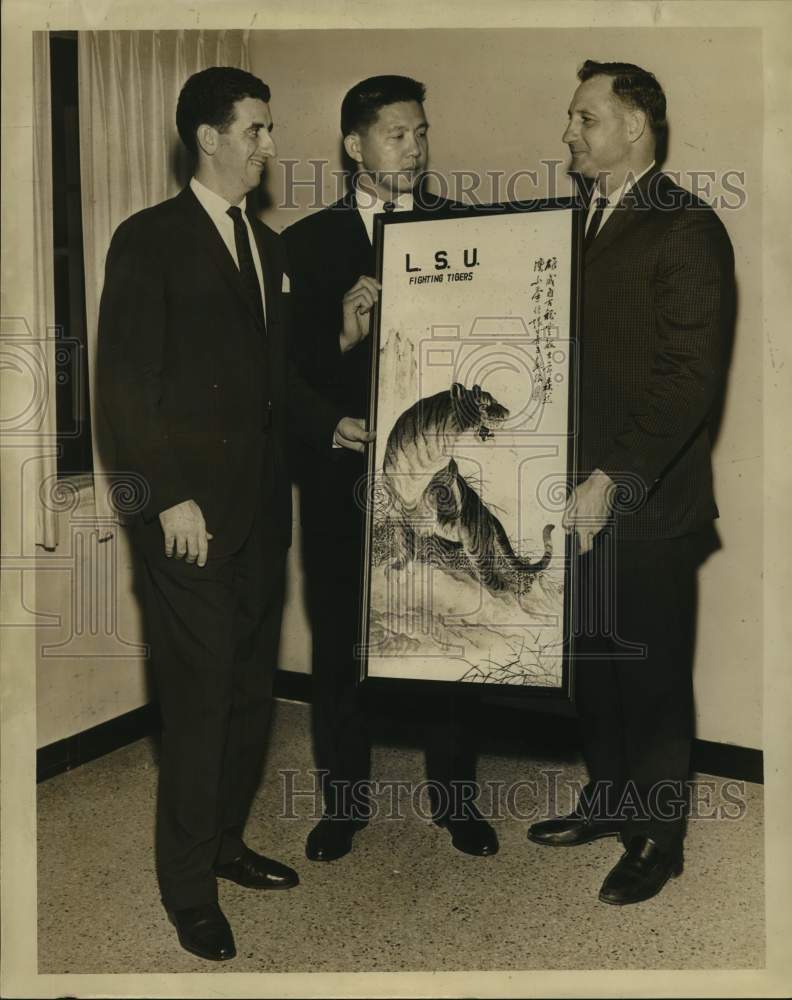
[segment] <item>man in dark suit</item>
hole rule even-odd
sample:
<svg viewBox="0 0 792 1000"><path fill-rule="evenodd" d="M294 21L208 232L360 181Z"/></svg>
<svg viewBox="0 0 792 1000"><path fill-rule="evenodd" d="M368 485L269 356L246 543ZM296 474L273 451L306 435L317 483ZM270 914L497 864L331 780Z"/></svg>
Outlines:
<svg viewBox="0 0 792 1000"><path fill-rule="evenodd" d="M626 851L602 884L599 899L620 906L654 897L682 868L686 792L693 727L692 671L697 568L711 546L717 509L712 490L710 415L723 384L734 303L733 253L727 233L713 210L659 172L655 160L666 129L664 93L653 75L632 64L586 62L581 68L564 138L572 153L572 169L591 191L584 244L578 471L581 475L565 513L565 526L578 538L578 597L575 629L576 693L589 780L572 815L535 824L528 834L537 843L568 846L619 834Z"/></svg>
<svg viewBox="0 0 792 1000"><path fill-rule="evenodd" d="M328 452L333 441L362 449L370 436L332 402L317 397L286 362L285 255L279 237L246 211L246 194L258 186L267 159L274 155L268 87L251 74L232 68L212 68L192 76L181 91L177 111L178 133L197 161L193 179L177 197L133 215L117 228L108 253L99 322L99 388L116 447L118 470L130 470L144 486L131 534L143 567L142 589L163 726L157 811L156 858L161 897L184 948L202 957L219 961L235 955L233 934L217 902L217 876L256 889L283 889L298 884L296 872L247 848L241 835L259 779L265 748L282 605L284 564L291 531L290 487L285 454L286 438L293 428Z"/></svg>
<svg viewBox="0 0 792 1000"><path fill-rule="evenodd" d="M369 319L380 288L374 278L373 219L382 211L450 212L454 203L423 191L419 181L427 163L428 147L423 85L405 76L380 76L361 81L346 94L341 108L341 126L345 152L355 165L352 188L339 202L291 226L284 233L290 261L297 364L309 383L330 403L356 415L368 412L372 357ZM313 638L313 722L316 762L323 776L324 815L307 839L306 852L311 860L330 861L349 853L355 831L365 823L370 809L360 785L369 775L370 740L365 707L357 682L359 665L352 652L359 639L361 574L364 528L364 497L357 488L365 478L366 467L360 456L347 452L318 456L302 451L296 472L300 487L306 593ZM424 696L410 711L423 715L427 737L426 758L435 820L450 831L454 847L471 855L492 855L498 850L497 837L470 800L475 794L474 705L469 698Z"/></svg>

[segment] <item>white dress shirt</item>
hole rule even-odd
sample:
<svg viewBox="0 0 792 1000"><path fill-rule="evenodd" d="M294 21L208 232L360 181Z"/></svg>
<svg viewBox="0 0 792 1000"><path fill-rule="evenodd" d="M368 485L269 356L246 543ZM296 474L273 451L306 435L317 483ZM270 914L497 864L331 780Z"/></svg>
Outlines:
<svg viewBox="0 0 792 1000"><path fill-rule="evenodd" d="M622 184L618 189L607 196L607 204L604 208L597 233L601 232L614 210L626 193L646 174L655 166L654 159L651 164L636 177L629 173ZM587 232L596 207L597 200L603 195L596 187L590 200L586 223L586 232Z"/></svg>
<svg viewBox="0 0 792 1000"><path fill-rule="evenodd" d="M371 200L375 197L366 191L358 191L356 198L357 209L365 226L369 241L373 243L374 215L384 212L384 201L377 195L375 200ZM394 212L412 211L414 206L414 198L412 192L400 194L397 198L387 200L395 205Z"/></svg>
<svg viewBox="0 0 792 1000"><path fill-rule="evenodd" d="M234 231L234 222L227 212L231 204L193 177L190 182L190 188L215 225L235 264L239 268ZM254 264L260 287L265 320L266 322L266 303L262 267L257 242L245 210L245 199L239 204L247 230Z"/></svg>

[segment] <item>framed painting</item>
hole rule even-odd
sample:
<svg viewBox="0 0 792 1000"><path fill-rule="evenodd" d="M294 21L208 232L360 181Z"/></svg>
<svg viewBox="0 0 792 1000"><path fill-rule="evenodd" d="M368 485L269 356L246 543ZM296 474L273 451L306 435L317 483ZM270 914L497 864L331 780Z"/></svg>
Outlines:
<svg viewBox="0 0 792 1000"><path fill-rule="evenodd" d="M575 467L576 378L580 218L571 199L470 208L439 215L400 213L376 216L375 239L381 295L374 323L370 420L378 435L369 450L366 541L360 651L362 676L370 680L441 682L497 686L550 695L570 695L570 547L561 523L568 486Z"/></svg>

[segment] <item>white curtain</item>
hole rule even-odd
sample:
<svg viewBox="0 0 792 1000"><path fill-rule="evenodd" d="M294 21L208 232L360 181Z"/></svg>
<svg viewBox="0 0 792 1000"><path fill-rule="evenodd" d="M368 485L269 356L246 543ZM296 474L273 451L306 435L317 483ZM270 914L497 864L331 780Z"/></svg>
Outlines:
<svg viewBox="0 0 792 1000"><path fill-rule="evenodd" d="M42 442L39 497L37 501L35 543L54 550L58 542L56 504L50 501L57 493L57 419L56 402L54 262L51 121L49 33L33 32L33 172L34 230L34 336L44 354L42 362L46 377L42 383L47 396L39 428Z"/></svg>
<svg viewBox="0 0 792 1000"><path fill-rule="evenodd" d="M114 229L131 214L175 195L189 180L190 165L175 128L175 113L179 92L190 74L214 65L249 68L248 31L103 31L78 33L81 174L89 377L92 411L94 484L99 535L107 538L113 521L108 473L115 467L105 424L96 403L95 377L98 306L103 282L105 258Z"/></svg>

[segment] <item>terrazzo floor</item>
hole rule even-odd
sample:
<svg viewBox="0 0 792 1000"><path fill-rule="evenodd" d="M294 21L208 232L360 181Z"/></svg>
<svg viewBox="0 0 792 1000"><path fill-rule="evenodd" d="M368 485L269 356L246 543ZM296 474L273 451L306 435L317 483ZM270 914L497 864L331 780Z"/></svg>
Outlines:
<svg viewBox="0 0 792 1000"><path fill-rule="evenodd" d="M742 814L739 819L703 818L691 821L686 846L686 873L645 904L619 908L597 902L600 883L621 853L617 840L609 839L568 850L543 848L526 841L527 820L511 816L493 820L502 846L494 858L471 858L452 849L449 836L404 804L404 819L386 819L387 799L381 801L382 814L356 836L353 853L330 865L307 862L303 841L313 824L311 797L294 802L295 819L278 819L286 780L278 771L311 768L308 705L278 702L265 778L253 807L245 838L251 846L298 869L302 883L290 892L258 893L221 881L220 902L235 932L238 958L218 966L182 951L158 899L152 853L157 748L148 738L38 785L38 973L346 972L574 969L756 969L764 965L762 786L728 787L722 779L700 778L699 799L706 813L711 803ZM583 781L580 761L533 760L518 754L489 752L479 759L479 780L509 784L534 779L543 789L548 771ZM423 781L423 754L417 747L377 746L372 776ZM515 802L524 811L531 801L517 790ZM309 780L305 773L296 778L300 788ZM727 804L742 797L744 809Z"/></svg>

